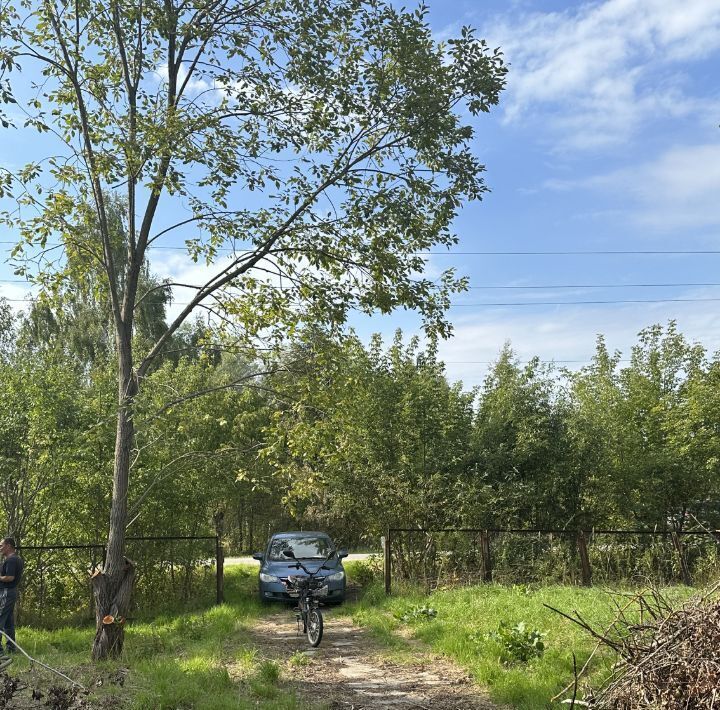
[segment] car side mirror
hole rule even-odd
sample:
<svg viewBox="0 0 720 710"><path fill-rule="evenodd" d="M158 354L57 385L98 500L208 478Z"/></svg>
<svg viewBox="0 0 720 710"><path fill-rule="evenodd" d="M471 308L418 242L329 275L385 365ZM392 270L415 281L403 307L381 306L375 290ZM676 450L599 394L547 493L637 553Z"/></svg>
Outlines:
<svg viewBox="0 0 720 710"><path fill-rule="evenodd" d="M295 556L293 551L289 549L283 551L283 555L286 557L293 559L295 559Z"/></svg>
<svg viewBox="0 0 720 710"><path fill-rule="evenodd" d="M260 552L256 552L252 554L252 558L255 560L262 562L264 559L264 553Z"/></svg>
<svg viewBox="0 0 720 710"><path fill-rule="evenodd" d="M337 551L337 555L338 559L342 559L348 557L348 554L349 556L348 550L343 548Z"/></svg>

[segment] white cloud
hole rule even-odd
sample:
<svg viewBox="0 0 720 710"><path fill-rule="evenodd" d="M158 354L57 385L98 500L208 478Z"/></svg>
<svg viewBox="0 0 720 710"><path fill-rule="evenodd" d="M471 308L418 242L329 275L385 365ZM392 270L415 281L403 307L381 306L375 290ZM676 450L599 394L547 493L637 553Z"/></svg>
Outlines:
<svg viewBox="0 0 720 710"><path fill-rule="evenodd" d="M488 362L495 361L504 343L509 340L520 361L526 361L537 355L542 360L552 360L571 369L577 369L593 355L597 334L604 334L609 350L621 350L624 357L628 357L632 346L637 343L637 332L654 323L666 324L669 319L677 318L679 330L690 340L701 342L711 354L720 348L720 311L715 303L668 303L581 307L571 306L540 310L536 308L496 310L488 310L476 315L454 318L455 337L440 344L440 356L447 364L447 371L451 380L462 380L467 388L481 384L488 370ZM687 298L719 297L717 291L696 292L680 296Z"/></svg>
<svg viewBox="0 0 720 710"><path fill-rule="evenodd" d="M0 298L7 299L9 306L13 311L18 312L28 311L30 307L30 299L32 295L31 285L27 283L0 283Z"/></svg>
<svg viewBox="0 0 720 710"><path fill-rule="evenodd" d="M568 191L579 188L597 190L621 197L625 210L618 213L621 218L628 219L639 227L662 231L690 228L720 227L720 143L685 146L675 146L667 150L657 158L647 162L601 175L575 181L567 180L551 180L544 183L544 187L555 190Z"/></svg>
<svg viewBox="0 0 720 710"><path fill-rule="evenodd" d="M605 179L613 187L633 196L639 206L634 218L639 224L664 229L695 227L720 226L720 143L671 149L659 158L638 168L622 171Z"/></svg>
<svg viewBox="0 0 720 710"><path fill-rule="evenodd" d="M189 300L197 293L196 289L187 286L203 286L224 269L230 261L231 256L221 257L214 263L208 265L203 261L193 262L191 258L182 250L159 259L152 259L152 270L161 278L167 278L174 283L185 284L186 286L176 286L172 287L173 302L168 309L167 317L169 322L180 314ZM203 309L197 309L197 313L204 313ZM191 320L195 317L191 316Z"/></svg>
<svg viewBox="0 0 720 710"><path fill-rule="evenodd" d="M214 93L216 87L204 78L190 78L185 89L186 94L195 96L199 94L212 91ZM167 65L161 64L155 71L156 79L162 83L167 83L169 76L169 71ZM178 73L178 85L182 86L187 77L187 69L183 66L181 66Z"/></svg>
<svg viewBox="0 0 720 710"><path fill-rule="evenodd" d="M685 89L681 63L706 58L720 50L720 0L606 0L599 3L583 3L563 12L526 14L501 18L485 32L492 45L501 45L511 65L505 113L507 121L517 121L541 113L557 144L564 148L597 148L625 141L652 117L684 117L705 113L707 102L716 105L714 97L692 97Z"/></svg>
<svg viewBox="0 0 720 710"><path fill-rule="evenodd" d="M463 23L459 21L455 21L442 27L440 30L433 32L433 40L438 43L446 42L448 40L459 36Z"/></svg>

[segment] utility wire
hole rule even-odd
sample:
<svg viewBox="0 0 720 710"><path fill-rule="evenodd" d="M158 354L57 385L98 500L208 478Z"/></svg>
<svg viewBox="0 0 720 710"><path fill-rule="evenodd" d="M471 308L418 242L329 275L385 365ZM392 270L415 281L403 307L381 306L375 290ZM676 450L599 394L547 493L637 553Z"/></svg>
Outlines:
<svg viewBox="0 0 720 710"><path fill-rule="evenodd" d="M592 362L593 357L582 359L564 359L542 360L538 360L539 363L544 364L582 364ZM441 357L438 361L445 365L462 365L473 364L490 365L497 364L498 360L476 361L458 361L442 360ZM518 364L523 365L527 365L534 360L528 360L526 361L518 361ZM621 362L631 362L631 358L624 358L617 361Z"/></svg>
<svg viewBox="0 0 720 710"><path fill-rule="evenodd" d="M583 256L610 255L720 255L720 250L583 250L559 250L557 251L457 251L435 252L419 252L418 255L458 255L469 256L473 255L480 256Z"/></svg>
<svg viewBox="0 0 720 710"><path fill-rule="evenodd" d="M553 306L576 305L600 305L623 304L642 304L665 303L716 302L720 301L720 298L689 298L687 299L679 298L669 299L645 299L601 300L563 301L511 302L460 303L451 303L449 307L454 308L505 307L528 306Z"/></svg>
<svg viewBox="0 0 720 710"><path fill-rule="evenodd" d="M494 250L480 251L429 251L417 252L412 255L418 256L451 256L455 255L468 256L586 256L609 255L720 255L720 250L708 250L545 250L527 251L523 250L511 251ZM152 251L187 251L187 246L153 245L148 249ZM247 253L255 250L234 249L229 247L220 247L215 251L227 253ZM0 240L0 244L14 245L19 242L8 240ZM58 243L47 243L46 247L63 246Z"/></svg>
<svg viewBox="0 0 720 710"><path fill-rule="evenodd" d="M676 303L720 302L720 298L669 298L667 299L589 300L575 301L499 302L465 303L451 303L449 308L470 308L493 307L550 306L591 305L633 304ZM9 302L35 302L35 298L5 298ZM172 305L189 305L189 302L175 301Z"/></svg>
<svg viewBox="0 0 720 710"><path fill-rule="evenodd" d="M537 285L533 284L529 285L472 285L467 288L474 290L542 290L565 289L608 289L631 288L665 288L688 287L720 287L720 282L689 282L685 283L639 283L617 284L553 284ZM24 279L0 279L0 283L17 284L28 284L29 282Z"/></svg>
<svg viewBox="0 0 720 710"><path fill-rule="evenodd" d="M469 286L470 289L499 289L508 290L541 289L545 290L560 289L589 289L638 288L683 287L715 287L720 286L720 283L636 283L634 284L562 284L554 285L552 284L542 285L477 285Z"/></svg>

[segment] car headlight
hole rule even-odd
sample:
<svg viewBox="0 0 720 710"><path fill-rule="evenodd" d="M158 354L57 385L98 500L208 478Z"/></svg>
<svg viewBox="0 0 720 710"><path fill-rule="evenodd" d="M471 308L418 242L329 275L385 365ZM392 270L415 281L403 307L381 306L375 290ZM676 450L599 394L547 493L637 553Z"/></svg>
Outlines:
<svg viewBox="0 0 720 710"><path fill-rule="evenodd" d="M326 577L326 581L334 582L341 581L344 579L345 575L344 571L339 571L339 572L331 574Z"/></svg>
<svg viewBox="0 0 720 710"><path fill-rule="evenodd" d="M267 583L274 582L278 582L280 581L278 577L274 575L268 574L261 572L260 575L260 580Z"/></svg>

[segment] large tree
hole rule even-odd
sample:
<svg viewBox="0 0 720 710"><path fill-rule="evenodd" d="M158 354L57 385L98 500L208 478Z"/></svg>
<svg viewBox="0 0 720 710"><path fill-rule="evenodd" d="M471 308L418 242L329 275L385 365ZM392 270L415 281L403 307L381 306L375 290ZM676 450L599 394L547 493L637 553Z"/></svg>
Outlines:
<svg viewBox="0 0 720 710"><path fill-rule="evenodd" d="M481 389L473 437L475 461L469 471L470 496L461 503L467 524L497 527L551 527L559 517L564 525L572 514L566 500L568 492L566 466L566 411L552 365L544 365L536 357L522 366L507 343L489 372Z"/></svg>
<svg viewBox="0 0 720 710"><path fill-rule="evenodd" d="M290 354L303 362L303 372L280 373L270 381L286 400L275 402L276 413L267 427L263 459L284 474L288 484L287 501L296 516L308 525L320 523L351 544L378 538L388 525L401 526L443 527L457 522L457 508L448 503L462 483L473 419L473 393L463 393L460 385L450 386L431 346L421 352L417 337L405 345L400 331L387 348L379 336L374 336L368 350L354 333L339 342L315 332Z"/></svg>
<svg viewBox="0 0 720 710"><path fill-rule="evenodd" d="M483 196L482 166L470 150L474 130L460 116L488 111L498 100L506 71L499 51L490 49L469 30L443 45L434 43L423 8L409 13L381 0L29 0L16 8L1 6L0 100L19 102L28 122L56 143L52 156L0 177L0 185L19 205L4 216L22 235L16 256L39 257L38 280L54 294L63 278L83 279L83 269L102 271L111 311L118 370L118 411L112 499L106 564L94 581L98 627L92 655L98 660L122 651L122 624L101 622L109 616L117 620L126 616L134 572L124 553L135 400L144 378L179 328L198 307L209 307L248 336L289 329L304 319L341 322L351 308L388 312L398 306L420 310L429 331L447 332L443 312L451 292L463 285L449 272L439 280L424 278L424 253L432 246L454 244L451 223L462 201ZM150 346L140 349L134 342L138 304L150 296L140 288L150 250L166 238L176 245L180 228L190 257L215 265L208 280L190 284L188 300ZM110 193L121 195L128 212L118 229L110 205ZM15 78L18 65L35 80L32 93ZM66 255L53 260L49 247L60 243Z"/></svg>

